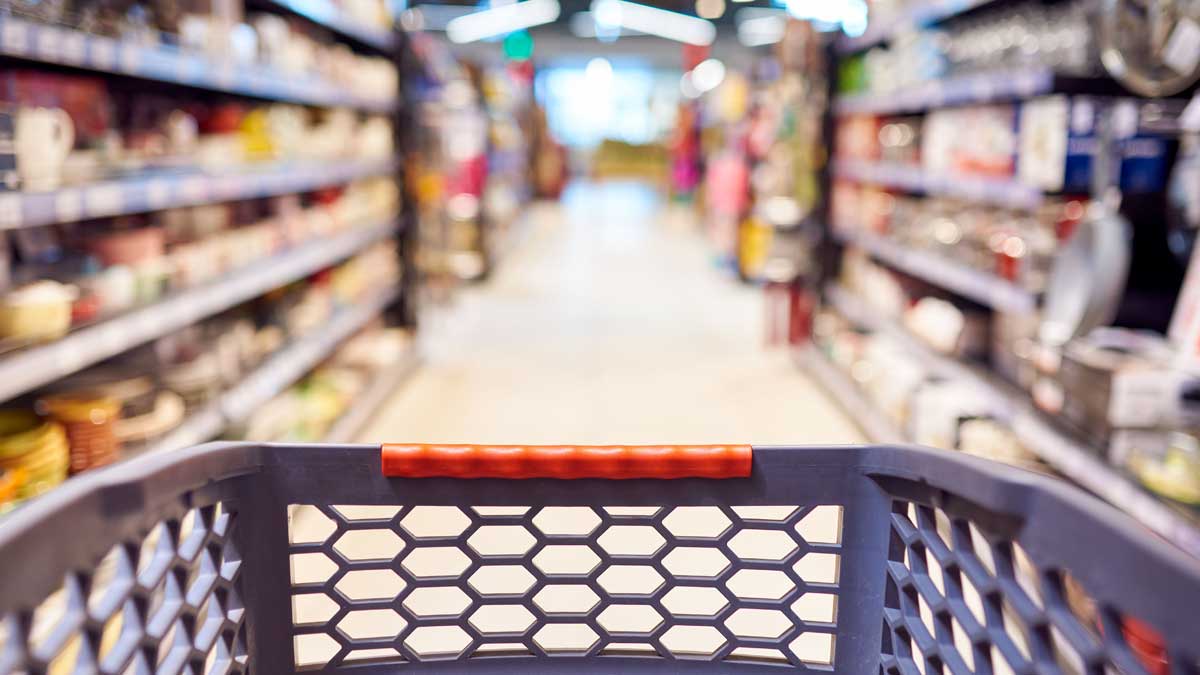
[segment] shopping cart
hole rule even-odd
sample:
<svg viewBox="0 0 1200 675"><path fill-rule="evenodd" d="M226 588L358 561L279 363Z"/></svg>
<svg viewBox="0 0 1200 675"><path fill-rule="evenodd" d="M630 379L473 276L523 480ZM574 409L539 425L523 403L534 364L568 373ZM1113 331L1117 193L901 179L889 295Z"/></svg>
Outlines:
<svg viewBox="0 0 1200 675"><path fill-rule="evenodd" d="M1159 541L1114 509L1058 481L962 455L905 447L627 447L313 446L213 444L97 470L16 511L0 523L0 673L290 673L308 670L343 673L769 672L770 667L836 673L1100 673L1196 675L1200 670L1200 563Z"/></svg>

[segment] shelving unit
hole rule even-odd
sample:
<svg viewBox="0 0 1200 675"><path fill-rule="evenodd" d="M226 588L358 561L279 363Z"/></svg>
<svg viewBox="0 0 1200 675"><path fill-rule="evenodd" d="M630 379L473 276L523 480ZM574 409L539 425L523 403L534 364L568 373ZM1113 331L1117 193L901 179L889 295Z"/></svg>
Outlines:
<svg viewBox="0 0 1200 675"><path fill-rule="evenodd" d="M953 197L973 202L1014 209L1034 210L1043 203L1044 193L1040 190L1011 179L1002 179L936 174L924 171L920 167L888 162L871 162L855 160L834 160L833 173L836 178L872 184L891 189L923 193L933 196Z"/></svg>
<svg viewBox="0 0 1200 675"><path fill-rule="evenodd" d="M884 314L871 308L846 290L834 286L826 289L828 299L841 315L862 328L886 335L932 372L946 379L966 383L989 400L995 416L1008 422L1023 445L1065 476L1126 512L1150 529L1190 554L1200 557L1200 515L1170 505L1139 487L1133 480L1098 457L1098 451L1049 424L1029 401L1025 393L1003 383L986 371L933 351ZM862 395L854 391L852 395L834 391L854 384L835 369L832 375L814 375L839 402L845 400L854 416L871 419L881 416ZM863 427L874 440L876 436L867 423ZM834 376L840 376L845 382L836 382ZM806 363L809 371L819 370Z"/></svg>
<svg viewBox="0 0 1200 675"><path fill-rule="evenodd" d="M397 42L393 32L373 26L364 24L344 15L339 8L328 0L264 0L265 3L284 9L332 31L357 43L388 54L395 49Z"/></svg>
<svg viewBox="0 0 1200 675"><path fill-rule="evenodd" d="M246 66L230 61L218 61L209 56L166 46L141 44L86 33L68 28L38 24L10 15L0 14L0 55L49 64L73 67L110 75L117 75L258 98L321 106L344 106L372 112L392 112L397 103L392 97L366 97L353 93L336 83L312 76L303 77L262 66Z"/></svg>
<svg viewBox="0 0 1200 675"><path fill-rule="evenodd" d="M40 192L0 192L0 230L25 228L95 218L140 213L154 210L306 192L363 178L386 175L396 170L394 160L371 161L299 162L276 163L212 173L199 171L154 172L138 176Z"/></svg>
<svg viewBox="0 0 1200 675"><path fill-rule="evenodd" d="M836 238L844 243L858 246L885 264L913 277L918 278L997 310L1016 313L1032 311L1037 305L1037 295L995 275L968 267L961 263L924 251L909 249L886 238L860 230L835 232Z"/></svg>
<svg viewBox="0 0 1200 675"><path fill-rule="evenodd" d="M31 347L0 359L0 400L10 399L151 340L168 334L273 289L329 266L394 233L395 225L390 221L373 226L358 228L337 236L313 241L247 268L227 275L218 281L174 294L164 300L78 330L52 343Z"/></svg>
<svg viewBox="0 0 1200 675"><path fill-rule="evenodd" d="M231 424L245 419L247 413L279 394L330 355L343 342L373 319L395 299L397 291L390 290L366 303L341 309L320 329L288 345L272 356L238 385L201 410L192 414L176 429L142 452L159 452L177 450L217 438ZM386 391L382 396L372 390L367 394L376 393L373 404L364 397L361 406L378 405L386 396ZM388 381L393 388L400 380L395 378ZM405 363L414 361L412 356Z"/></svg>
<svg viewBox="0 0 1200 675"><path fill-rule="evenodd" d="M933 24L981 6L989 4L996 0L932 0L918 4L909 10L903 11L886 21L872 21L861 36L840 38L836 46L839 53L850 53L868 48L889 40L901 31L912 27Z"/></svg>
<svg viewBox="0 0 1200 675"><path fill-rule="evenodd" d="M379 372L366 390L360 394L355 402L333 425L321 441L327 443L351 443L395 390L416 370L420 362L415 348L410 347L409 353L399 362Z"/></svg>
<svg viewBox="0 0 1200 675"><path fill-rule="evenodd" d="M900 444L908 442L903 433L874 406L859 390L852 380L832 363L815 346L810 345L794 349L793 357L797 365L818 383L851 418L873 443Z"/></svg>

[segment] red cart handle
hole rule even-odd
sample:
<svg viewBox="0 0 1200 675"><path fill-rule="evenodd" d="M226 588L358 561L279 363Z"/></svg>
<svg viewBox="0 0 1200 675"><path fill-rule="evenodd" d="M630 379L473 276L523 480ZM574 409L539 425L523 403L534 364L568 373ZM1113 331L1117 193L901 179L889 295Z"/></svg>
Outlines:
<svg viewBox="0 0 1200 675"><path fill-rule="evenodd" d="M555 446L384 444L381 448L382 471L385 476L412 478L437 477L470 478L554 478L565 479L596 478L615 479L735 478L751 476L752 448L747 445L630 446Z"/></svg>

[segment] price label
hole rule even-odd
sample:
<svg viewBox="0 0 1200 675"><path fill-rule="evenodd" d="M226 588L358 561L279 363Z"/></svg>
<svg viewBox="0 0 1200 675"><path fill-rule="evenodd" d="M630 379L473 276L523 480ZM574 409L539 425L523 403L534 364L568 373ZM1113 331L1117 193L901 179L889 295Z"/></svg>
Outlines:
<svg viewBox="0 0 1200 675"><path fill-rule="evenodd" d="M185 202L194 204L204 201L207 195L208 180L201 177L192 177L184 180L182 183L180 192Z"/></svg>
<svg viewBox="0 0 1200 675"><path fill-rule="evenodd" d="M81 193L75 189L64 189L57 192L54 199L55 205L55 215L58 220L62 222L67 222L76 221L83 217L84 212L83 205L83 199Z"/></svg>
<svg viewBox="0 0 1200 675"><path fill-rule="evenodd" d="M0 30L0 37L4 51L9 54L25 54L29 48L29 33L28 24L17 20L9 19L3 22L2 30Z"/></svg>
<svg viewBox="0 0 1200 675"><path fill-rule="evenodd" d="M37 52L43 59L56 62L61 60L62 54L62 31L56 28L43 25L37 33Z"/></svg>
<svg viewBox="0 0 1200 675"><path fill-rule="evenodd" d="M88 189L85 196L85 201L88 215L94 217L104 216L117 214L123 212L123 192L118 184L108 184L93 187Z"/></svg>
<svg viewBox="0 0 1200 675"><path fill-rule="evenodd" d="M163 208L169 204L170 196L170 185L167 180L159 179L149 180L146 189L148 207L155 210Z"/></svg>
<svg viewBox="0 0 1200 675"><path fill-rule="evenodd" d="M116 62L117 51L115 41L105 38L93 38L90 49L92 65L96 68L102 70L111 70Z"/></svg>
<svg viewBox="0 0 1200 675"><path fill-rule="evenodd" d="M143 56L141 47L137 45L124 45L120 51L120 67L124 72L133 73L138 72L142 65Z"/></svg>
<svg viewBox="0 0 1200 675"><path fill-rule="evenodd" d="M21 227L23 224L23 201L19 194L5 193L0 193L0 229L12 229Z"/></svg>
<svg viewBox="0 0 1200 675"><path fill-rule="evenodd" d="M86 35L75 31L65 31L63 35L61 46L62 56L62 61L67 63L78 64L83 64L86 58L87 46Z"/></svg>

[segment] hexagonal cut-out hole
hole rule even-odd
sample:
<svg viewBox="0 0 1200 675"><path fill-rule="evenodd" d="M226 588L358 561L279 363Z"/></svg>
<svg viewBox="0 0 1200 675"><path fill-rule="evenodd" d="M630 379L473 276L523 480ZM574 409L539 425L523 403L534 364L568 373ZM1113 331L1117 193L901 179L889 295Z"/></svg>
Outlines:
<svg viewBox="0 0 1200 675"><path fill-rule="evenodd" d="M777 600L781 599L794 589L794 585L784 572L775 570L762 570L742 569L737 572L726 582L727 588L739 598Z"/></svg>
<svg viewBox="0 0 1200 675"><path fill-rule="evenodd" d="M589 534L597 528L601 521L599 516L589 507L545 507L535 515L532 522L541 532L548 536L581 536Z"/></svg>
<svg viewBox="0 0 1200 675"><path fill-rule="evenodd" d="M486 596L509 595L521 595L528 591L535 583L535 579L531 573L521 565L493 565L481 567L468 578L469 585L479 593Z"/></svg>
<svg viewBox="0 0 1200 675"><path fill-rule="evenodd" d="M576 653L585 652L598 642L599 636L589 627L585 624L547 624L537 631L533 637L534 641L540 648L548 653Z"/></svg>
<svg viewBox="0 0 1200 675"><path fill-rule="evenodd" d="M784 613L778 610L742 608L735 611L725 620L726 627L739 637L777 639L784 635L793 625Z"/></svg>
<svg viewBox="0 0 1200 675"><path fill-rule="evenodd" d="M599 623L609 634L646 634L651 632L662 623L663 617L652 607L648 605L626 604L613 604L605 608L596 618Z"/></svg>
<svg viewBox="0 0 1200 675"><path fill-rule="evenodd" d="M372 649L364 649L354 650L348 653L344 660L347 663L362 663L366 662L375 663L382 663L397 662L402 660L401 654L396 649L390 648L374 648Z"/></svg>
<svg viewBox="0 0 1200 675"><path fill-rule="evenodd" d="M325 582L338 570L336 563L322 553L305 553L303 554L292 554L290 558L291 578L293 584L298 585Z"/></svg>
<svg viewBox="0 0 1200 675"><path fill-rule="evenodd" d="M548 585L542 588L533 598L534 604L546 614L586 614L596 607L600 601L599 596L588 586L580 584Z"/></svg>
<svg viewBox="0 0 1200 675"><path fill-rule="evenodd" d="M839 544L841 540L842 518L842 507L835 505L821 505L815 507L796 524L795 529L806 542L813 543Z"/></svg>
<svg viewBox="0 0 1200 675"><path fill-rule="evenodd" d="M402 560L402 566L410 573L419 578L454 578L460 576L470 565L470 559L462 551L455 547L423 547L414 549Z"/></svg>
<svg viewBox="0 0 1200 675"><path fill-rule="evenodd" d="M793 603L792 608L798 617L806 622L819 623L833 623L836 619L837 596L830 594L805 592Z"/></svg>
<svg viewBox="0 0 1200 675"><path fill-rule="evenodd" d="M673 654L683 656L710 656L718 651L726 642L725 638L714 626L694 626L676 625L667 630L660 639L663 645Z"/></svg>
<svg viewBox="0 0 1200 675"><path fill-rule="evenodd" d="M477 609L469 618L469 623L482 634L523 634L534 624L536 617L522 605L484 605Z"/></svg>
<svg viewBox="0 0 1200 675"><path fill-rule="evenodd" d="M394 571L386 569L377 570L353 570L349 572L336 583L335 589L350 600L389 599L396 597L405 587L405 582Z"/></svg>
<svg viewBox="0 0 1200 675"><path fill-rule="evenodd" d="M806 632L801 634L788 646L801 662L823 665L829 665L833 664L834 648L834 638L833 634L823 633Z"/></svg>
<svg viewBox="0 0 1200 675"><path fill-rule="evenodd" d="M802 556L793 568L800 578L809 583L837 584L839 576L839 570L840 556L834 554L809 552Z"/></svg>
<svg viewBox="0 0 1200 675"><path fill-rule="evenodd" d="M782 561L797 550L798 546L794 539L786 532L775 530L748 530L741 530L730 539L729 546L736 556L744 560Z"/></svg>
<svg viewBox="0 0 1200 675"><path fill-rule="evenodd" d="M471 508L477 515L485 517L518 517L523 515L528 511L530 507L524 506L475 506Z"/></svg>
<svg viewBox="0 0 1200 675"><path fill-rule="evenodd" d="M392 519L400 511L400 507L388 505L333 505L332 509L347 521L384 521Z"/></svg>
<svg viewBox="0 0 1200 675"><path fill-rule="evenodd" d="M714 548L698 547L676 547L663 558L663 565L676 577L692 577L713 578L718 576L729 567L730 561L720 550Z"/></svg>
<svg viewBox="0 0 1200 675"><path fill-rule="evenodd" d="M789 662L787 658L781 651L767 648L738 647L733 650L726 659L727 661L777 665L785 665Z"/></svg>
<svg viewBox="0 0 1200 675"><path fill-rule="evenodd" d="M664 519L663 523L671 533L678 537L685 538L704 538L709 539L716 538L726 531L732 523L728 517L717 507L703 506L693 506L691 507L676 507Z"/></svg>
<svg viewBox="0 0 1200 675"><path fill-rule="evenodd" d="M598 582L609 594L648 595L653 593L664 583L664 579L654 568L647 566L625 565L614 565L607 568L598 578Z"/></svg>
<svg viewBox="0 0 1200 675"><path fill-rule="evenodd" d="M778 506L736 506L731 508L740 519L749 521L781 522L788 519L800 507L796 505L782 505Z"/></svg>
<svg viewBox="0 0 1200 675"><path fill-rule="evenodd" d="M401 527L412 536L418 538L435 538L454 537L460 535L470 524L470 519L459 508L451 506L415 506L400 522Z"/></svg>
<svg viewBox="0 0 1200 675"><path fill-rule="evenodd" d="M313 593L292 595L293 625L298 626L324 624L336 613L339 607L338 603L325 594Z"/></svg>
<svg viewBox="0 0 1200 675"><path fill-rule="evenodd" d="M482 556L513 556L522 555L533 547L535 543L535 537L522 526L516 525L491 525L481 527L466 541L470 547Z"/></svg>
<svg viewBox="0 0 1200 675"><path fill-rule="evenodd" d="M330 635L323 633L297 635L293 637L295 663L296 667L308 667L325 665L339 650L340 646Z"/></svg>
<svg viewBox="0 0 1200 675"><path fill-rule="evenodd" d="M404 547L404 542L392 530L354 530L343 533L333 544L333 548L340 554L349 560L356 561L379 560L389 560L395 557Z"/></svg>
<svg viewBox="0 0 1200 675"><path fill-rule="evenodd" d="M288 526L290 543L297 544L322 543L336 530L336 523L314 506L304 505L291 505L288 509Z"/></svg>
<svg viewBox="0 0 1200 675"><path fill-rule="evenodd" d="M700 587L678 586L673 588L665 594L662 600L664 607L674 615L681 616L695 616L712 617L722 611L728 604L729 600L720 590L710 587Z"/></svg>
<svg viewBox="0 0 1200 675"><path fill-rule="evenodd" d="M419 617L443 617L458 616L471 605L471 599L460 589L453 586L445 587L423 587L415 589L405 598L402 604L409 612Z"/></svg>
<svg viewBox="0 0 1200 675"><path fill-rule="evenodd" d="M652 527L639 525L618 525L610 527L603 532L597 540L601 547L610 554L616 556L649 556L659 550L665 543L665 538Z"/></svg>
<svg viewBox="0 0 1200 675"><path fill-rule="evenodd" d="M351 639L378 639L395 637L404 629L407 624L401 616L391 609L375 609L371 610L358 610L349 612L337 625L338 630Z"/></svg>
<svg viewBox="0 0 1200 675"><path fill-rule="evenodd" d="M461 628L457 626L422 626L413 630L404 641L404 645L413 651L421 660L444 658L451 658L459 656L471 642L470 636Z"/></svg>
<svg viewBox="0 0 1200 675"><path fill-rule="evenodd" d="M603 507L606 513L614 517L653 517L660 511L662 507L654 506L643 507L635 506L608 506Z"/></svg>
<svg viewBox="0 0 1200 675"><path fill-rule="evenodd" d="M596 568L600 562L600 557L589 547L585 545L550 545L542 549L533 559L533 564L544 573L548 575L586 575Z"/></svg>

